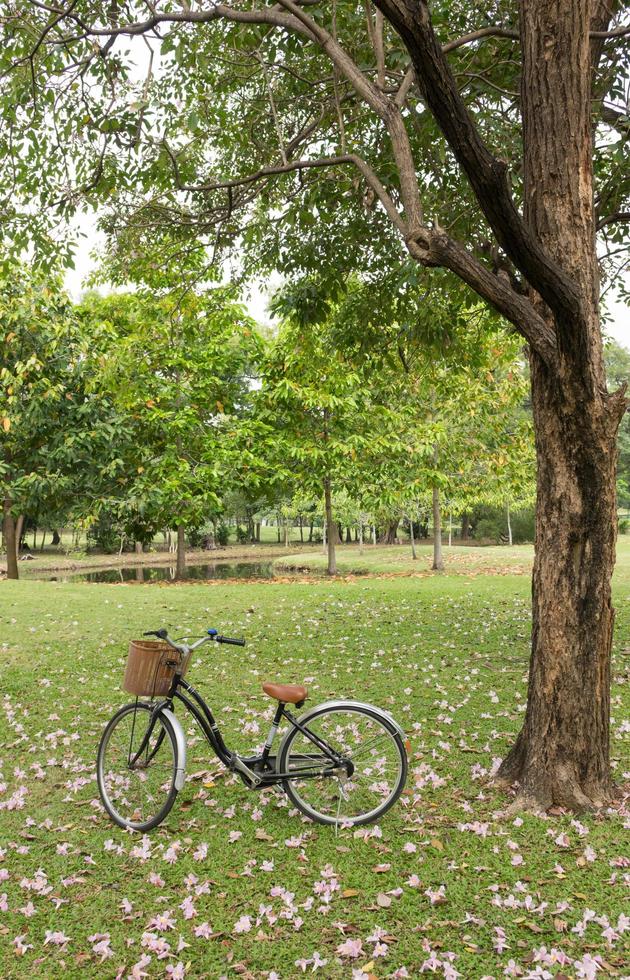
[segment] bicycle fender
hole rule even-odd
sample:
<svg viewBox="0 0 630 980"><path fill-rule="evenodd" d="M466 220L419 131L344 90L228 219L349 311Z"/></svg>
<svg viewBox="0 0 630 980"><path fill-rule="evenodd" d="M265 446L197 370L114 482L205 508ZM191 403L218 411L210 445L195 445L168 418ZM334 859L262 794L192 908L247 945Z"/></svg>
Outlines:
<svg viewBox="0 0 630 980"><path fill-rule="evenodd" d="M337 708L354 708L359 707L368 709L377 715L381 717L392 726L404 741L407 737L405 732L401 725L396 721L390 713L383 709L374 705L363 702L343 699L345 700L333 700L321 703L312 707L305 713L301 715L298 719L301 724L305 724L315 715L319 713L322 709ZM284 737L278 749L277 758L277 766L282 755L284 745L292 731L291 727Z"/></svg>
<svg viewBox="0 0 630 980"><path fill-rule="evenodd" d="M186 741L183 729L179 721L173 712L169 709L163 708L160 713L165 716L172 727L175 736L177 749L177 765L175 783L175 787L179 791L183 788L185 781L186 759Z"/></svg>

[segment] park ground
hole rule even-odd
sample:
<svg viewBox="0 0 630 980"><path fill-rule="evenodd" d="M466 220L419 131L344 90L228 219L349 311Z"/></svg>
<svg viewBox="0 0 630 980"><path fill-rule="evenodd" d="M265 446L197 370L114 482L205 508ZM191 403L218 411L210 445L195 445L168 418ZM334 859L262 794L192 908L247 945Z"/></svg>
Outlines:
<svg viewBox="0 0 630 980"><path fill-rule="evenodd" d="M299 579L274 583L109 586L25 580L0 584L0 617L3 666L0 760L0 977L265 977L386 978L425 974L473 980L511 976L553 978L628 977L629 814L623 802L602 815L500 818L507 801L487 780L519 727L524 712L530 624L529 549L489 549L472 560L453 554L443 575L429 574L427 553L394 573L385 553L364 556L370 568L357 568L356 552L340 551L341 581ZM162 625L198 633L210 625L248 640L246 649L208 648L194 660L189 676L213 705L230 744L251 750L263 741L272 707L259 688L263 679L306 682L312 703L334 696L360 697L390 709L410 733L412 757L407 793L377 827L339 832L305 822L275 791L261 797L226 775L197 740L190 745L189 779L165 825L145 837L122 832L107 821L97 800L94 763L99 736L108 717L127 698L120 689L128 639ZM613 768L620 787L630 781L629 733L630 546L622 540L614 587L617 610L611 713Z"/></svg>

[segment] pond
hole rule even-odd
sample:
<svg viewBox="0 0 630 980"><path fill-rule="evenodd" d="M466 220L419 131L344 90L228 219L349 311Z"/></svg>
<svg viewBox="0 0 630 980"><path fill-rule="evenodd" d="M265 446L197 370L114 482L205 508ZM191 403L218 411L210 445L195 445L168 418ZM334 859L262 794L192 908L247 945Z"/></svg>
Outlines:
<svg viewBox="0 0 630 980"><path fill-rule="evenodd" d="M146 584L156 582L176 582L176 565L172 564L155 566L141 565L123 565L106 568L99 568L88 571L69 570L29 571L29 578L45 579L49 581L72 582L109 583L134 582ZM186 567L186 580L236 579L269 579L274 576L272 561L254 562L240 562L218 561L200 564L192 564Z"/></svg>

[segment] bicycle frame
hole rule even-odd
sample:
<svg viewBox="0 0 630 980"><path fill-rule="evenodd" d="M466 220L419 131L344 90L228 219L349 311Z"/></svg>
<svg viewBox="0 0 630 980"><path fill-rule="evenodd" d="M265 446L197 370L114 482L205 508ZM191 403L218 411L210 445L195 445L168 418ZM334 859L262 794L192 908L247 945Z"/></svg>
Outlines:
<svg viewBox="0 0 630 980"><path fill-rule="evenodd" d="M231 751L226 744L210 708L199 692L179 675L175 674L171 688L166 698L154 705L151 723L133 759L128 760L131 767L139 759L148 744L159 713L164 709L173 710L175 699L179 700L194 718L216 756L229 770L237 773L250 788L259 788L279 784L291 779L305 779L334 775L341 767L349 771L352 767L351 763L345 760L326 742L298 721L283 703L279 702L265 747L260 755L249 757ZM312 766L279 773L276 768L276 757L270 754L274 739L280 723L283 719L303 733L330 761L330 765L322 766L321 755L303 756L307 762L312 758ZM157 752L164 734L162 732L150 757Z"/></svg>

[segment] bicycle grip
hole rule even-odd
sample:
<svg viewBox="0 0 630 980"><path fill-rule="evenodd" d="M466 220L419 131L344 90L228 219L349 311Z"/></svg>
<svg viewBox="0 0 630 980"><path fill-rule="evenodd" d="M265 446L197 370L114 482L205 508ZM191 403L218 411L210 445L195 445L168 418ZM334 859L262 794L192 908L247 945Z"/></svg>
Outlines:
<svg viewBox="0 0 630 980"><path fill-rule="evenodd" d="M232 645L241 646L245 647L245 640L241 639L231 638L223 636L217 636L217 642Z"/></svg>

